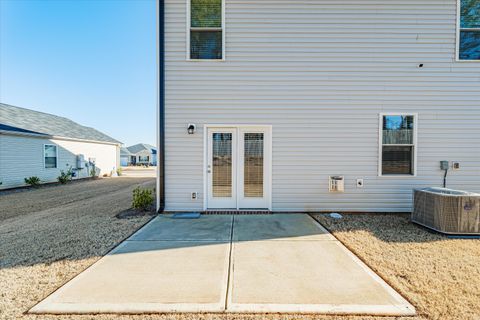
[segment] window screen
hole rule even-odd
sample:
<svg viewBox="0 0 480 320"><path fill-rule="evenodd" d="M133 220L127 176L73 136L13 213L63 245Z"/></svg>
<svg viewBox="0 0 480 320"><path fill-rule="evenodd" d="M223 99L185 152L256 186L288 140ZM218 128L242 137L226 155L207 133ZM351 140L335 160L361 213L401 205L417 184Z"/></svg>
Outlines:
<svg viewBox="0 0 480 320"><path fill-rule="evenodd" d="M382 146L381 155L382 175L408 174L413 175L414 173L414 159L415 147L414 143L415 131L415 123L414 125L415 117L412 115L384 115L382 118Z"/></svg>
<svg viewBox="0 0 480 320"><path fill-rule="evenodd" d="M209 60L214 59L222 59L223 45L223 34L222 11L222 0L191 0L190 5L190 45L190 58L193 59Z"/></svg>
<svg viewBox="0 0 480 320"><path fill-rule="evenodd" d="M460 19L459 47L459 60L480 60L480 0L460 0Z"/></svg>

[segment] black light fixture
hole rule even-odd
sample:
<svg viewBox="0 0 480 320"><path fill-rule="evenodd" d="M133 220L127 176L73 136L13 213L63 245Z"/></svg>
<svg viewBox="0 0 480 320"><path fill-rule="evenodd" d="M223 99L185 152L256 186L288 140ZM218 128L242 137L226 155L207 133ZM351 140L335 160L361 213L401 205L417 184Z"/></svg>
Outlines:
<svg viewBox="0 0 480 320"><path fill-rule="evenodd" d="M188 124L187 130L188 132L188 134L194 134L196 128L195 124Z"/></svg>

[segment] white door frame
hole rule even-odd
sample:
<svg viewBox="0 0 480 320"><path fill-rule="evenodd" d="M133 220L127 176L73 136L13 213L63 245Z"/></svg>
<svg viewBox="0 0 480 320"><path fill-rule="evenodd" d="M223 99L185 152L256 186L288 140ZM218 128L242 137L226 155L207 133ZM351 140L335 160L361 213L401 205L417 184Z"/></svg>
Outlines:
<svg viewBox="0 0 480 320"><path fill-rule="evenodd" d="M203 128L204 142L203 150L204 154L203 161L203 179L204 183L203 190L203 210L208 210L208 200L209 196L208 183L209 178L207 174L208 166L209 147L208 136L208 129L236 129L237 133L235 136L237 140L236 144L238 145L241 130L248 129L263 129L266 133L264 142L265 144L265 152L264 156L265 160L264 177L264 191L268 210L272 211L272 125L234 124L205 124ZM238 172L234 172L236 176L235 180L237 184L236 189L244 186L239 186ZM239 203L239 197L237 193L236 200L236 210L240 210ZM235 167L237 171L240 170L238 165Z"/></svg>
<svg viewBox="0 0 480 320"><path fill-rule="evenodd" d="M234 128L208 128L206 132L207 134L207 161L205 170L208 173L212 172L214 168L209 166L209 162L212 158L212 152L213 140L210 136L213 138L214 133L230 133L232 138L231 143L231 163L232 167L231 178L231 197L219 197L213 198L211 194L207 192L205 195L207 199L207 203L210 203L210 208L215 209L219 209L236 207L238 203L238 194L237 190L238 184L238 176L236 171L238 160L238 130ZM213 174L207 174L207 190L210 191L212 186Z"/></svg>

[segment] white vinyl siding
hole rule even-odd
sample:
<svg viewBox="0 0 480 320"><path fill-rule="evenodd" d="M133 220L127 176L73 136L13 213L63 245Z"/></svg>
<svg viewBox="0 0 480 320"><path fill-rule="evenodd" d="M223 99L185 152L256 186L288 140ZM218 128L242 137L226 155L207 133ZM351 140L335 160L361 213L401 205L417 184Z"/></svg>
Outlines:
<svg viewBox="0 0 480 320"><path fill-rule="evenodd" d="M82 154L88 162L89 158L96 158L96 167L98 175L109 174L116 169L119 163L119 147L115 145L55 139L49 139L18 135L0 134L0 180L2 183L0 189L16 187L25 185L24 177L38 176L42 182L56 182L61 170L67 171L71 167L76 167L76 163L77 155ZM45 168L44 157L43 151L46 145L52 145L56 146L57 160L57 164L56 168ZM86 178L90 176L89 168L78 170L75 179L82 178ZM9 152L3 152L3 150L9 150Z"/></svg>
<svg viewBox="0 0 480 320"><path fill-rule="evenodd" d="M274 211L358 211L394 212L411 210L411 188L442 185L443 173L439 168L439 160L459 161L462 169L449 173L447 187L480 192L480 64L456 62L456 0L358 0L344 1L316 0L225 0L226 61L222 63L193 63L185 61L187 6L186 0L166 0L166 107L165 112L166 210L202 210L204 182L204 125L225 124L247 124L272 125L272 205ZM379 137L378 128L378 114L392 112L419 113L417 177L379 177L378 172ZM328 193L328 176L341 175L345 177L345 193ZM196 133L189 136L185 128L189 122L197 125ZM358 178L364 179L364 188L355 188ZM191 200L191 192L198 192L198 200Z"/></svg>

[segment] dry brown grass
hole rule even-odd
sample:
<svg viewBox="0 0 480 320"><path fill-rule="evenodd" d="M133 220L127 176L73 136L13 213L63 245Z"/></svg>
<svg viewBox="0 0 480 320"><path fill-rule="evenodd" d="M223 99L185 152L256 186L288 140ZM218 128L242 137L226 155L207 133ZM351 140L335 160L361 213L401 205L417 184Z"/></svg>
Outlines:
<svg viewBox="0 0 480 320"><path fill-rule="evenodd" d="M225 319L238 320L279 319L283 320L304 319L384 319L377 317L352 317L311 315L181 314L137 315L43 315L39 316L23 314L32 306L96 261L118 243L150 219L147 215L128 219L117 219L114 215L129 208L131 191L138 183L145 183L153 188L153 179L131 178L118 178L85 182L0 196L0 319L165 319L180 320L201 319L208 320ZM480 240L450 240L409 224L405 217L393 216L371 216L357 215L335 220L321 216L317 218L342 241L414 304L419 312L417 317L406 317L400 319L479 319L480 291Z"/></svg>
<svg viewBox="0 0 480 320"><path fill-rule="evenodd" d="M0 319L17 319L33 305L58 287L93 263L127 236L137 229L151 218L147 216L124 219L114 218L117 213L130 207L131 203L131 189L141 183L153 187L155 180L142 178L116 178L74 183L64 186L55 186L0 195Z"/></svg>
<svg viewBox="0 0 480 320"><path fill-rule="evenodd" d="M416 308L420 318L433 319L480 319L480 239L452 239L426 230L409 222L408 215L346 215L341 219L333 219L325 215L316 215L315 218L326 227L344 244L413 304Z"/></svg>

